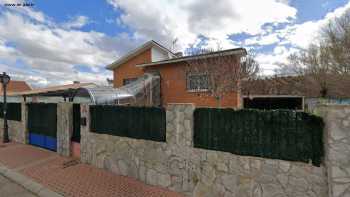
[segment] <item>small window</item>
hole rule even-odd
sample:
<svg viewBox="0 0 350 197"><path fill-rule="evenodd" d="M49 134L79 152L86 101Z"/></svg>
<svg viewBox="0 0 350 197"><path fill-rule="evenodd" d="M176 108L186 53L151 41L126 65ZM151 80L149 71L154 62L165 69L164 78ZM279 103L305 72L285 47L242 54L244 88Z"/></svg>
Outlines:
<svg viewBox="0 0 350 197"><path fill-rule="evenodd" d="M123 79L123 85L126 85L131 83L137 80L137 78L125 78L127 79Z"/></svg>
<svg viewBox="0 0 350 197"><path fill-rule="evenodd" d="M208 75L206 74L191 74L187 75L187 90L192 91L205 91L209 89Z"/></svg>

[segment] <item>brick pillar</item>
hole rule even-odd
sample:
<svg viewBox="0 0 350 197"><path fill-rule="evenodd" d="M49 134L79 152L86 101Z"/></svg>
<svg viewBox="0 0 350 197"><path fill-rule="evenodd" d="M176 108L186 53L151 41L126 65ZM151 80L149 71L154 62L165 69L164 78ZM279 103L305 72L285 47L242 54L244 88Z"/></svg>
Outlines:
<svg viewBox="0 0 350 197"><path fill-rule="evenodd" d="M58 103L57 106L57 152L61 155L66 156L70 156L70 149L71 143L70 145L71 139L70 141L73 131L73 104L71 103Z"/></svg>

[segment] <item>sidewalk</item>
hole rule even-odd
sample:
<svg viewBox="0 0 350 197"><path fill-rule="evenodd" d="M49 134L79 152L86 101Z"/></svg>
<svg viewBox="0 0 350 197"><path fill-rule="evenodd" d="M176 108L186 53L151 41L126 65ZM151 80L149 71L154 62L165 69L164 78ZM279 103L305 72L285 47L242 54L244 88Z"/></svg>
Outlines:
<svg viewBox="0 0 350 197"><path fill-rule="evenodd" d="M147 185L130 177L119 176L105 170L96 168L90 165L82 164L78 161L67 157L62 157L53 152L32 146L14 143L7 144L0 144L0 164L12 170L28 177L47 188L64 196L71 197L107 197L111 196L116 197L181 197L182 195L176 193L162 188Z"/></svg>
<svg viewBox="0 0 350 197"><path fill-rule="evenodd" d="M8 179L3 176L0 175L0 196L13 197L37 197L37 196L28 191L19 185Z"/></svg>

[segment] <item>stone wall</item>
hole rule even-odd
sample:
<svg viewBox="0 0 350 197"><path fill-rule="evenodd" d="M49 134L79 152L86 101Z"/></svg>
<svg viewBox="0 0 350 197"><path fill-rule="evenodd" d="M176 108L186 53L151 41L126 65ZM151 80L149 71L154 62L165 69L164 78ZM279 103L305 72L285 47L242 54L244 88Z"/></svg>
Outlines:
<svg viewBox="0 0 350 197"><path fill-rule="evenodd" d="M73 131L73 103L58 103L57 106L57 152L61 155L66 156L70 156L71 150L71 138Z"/></svg>
<svg viewBox="0 0 350 197"><path fill-rule="evenodd" d="M326 158L325 160L327 168L329 189L329 197L346 197L350 196L350 105L325 105L317 108L316 110L319 115L323 116L324 120L326 124L325 141Z"/></svg>
<svg viewBox="0 0 350 197"><path fill-rule="evenodd" d="M25 144L27 141L27 131L26 127L27 123L27 117L26 112L27 114L26 106L24 102L22 102L21 105L21 121L8 120L8 131L10 140L16 142ZM0 137L2 140L3 136L3 132L4 124L3 119L0 119Z"/></svg>
<svg viewBox="0 0 350 197"><path fill-rule="evenodd" d="M167 109L167 124L166 143L142 140L99 134L91 133L89 128L90 122L88 105L82 105L81 110L82 117L86 117L87 125L81 127L81 158L82 162L91 164L111 171L117 174L133 177L148 184L161 186L184 194L188 196L203 197L212 197L221 196L225 197L234 196L244 197L248 196L261 197L303 196L308 197L326 197L328 192L325 167L315 167L309 164L234 155L229 153L193 148L192 132L194 107L190 105L170 105Z"/></svg>

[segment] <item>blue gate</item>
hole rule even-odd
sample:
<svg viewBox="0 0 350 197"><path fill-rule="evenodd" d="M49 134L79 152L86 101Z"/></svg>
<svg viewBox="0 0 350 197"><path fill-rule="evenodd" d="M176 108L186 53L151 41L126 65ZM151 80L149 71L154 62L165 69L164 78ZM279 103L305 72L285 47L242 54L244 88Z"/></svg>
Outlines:
<svg viewBox="0 0 350 197"><path fill-rule="evenodd" d="M54 151L58 150L57 149L57 104L49 103L32 103L28 105L28 121L29 139L29 143L32 145L37 146Z"/></svg>

